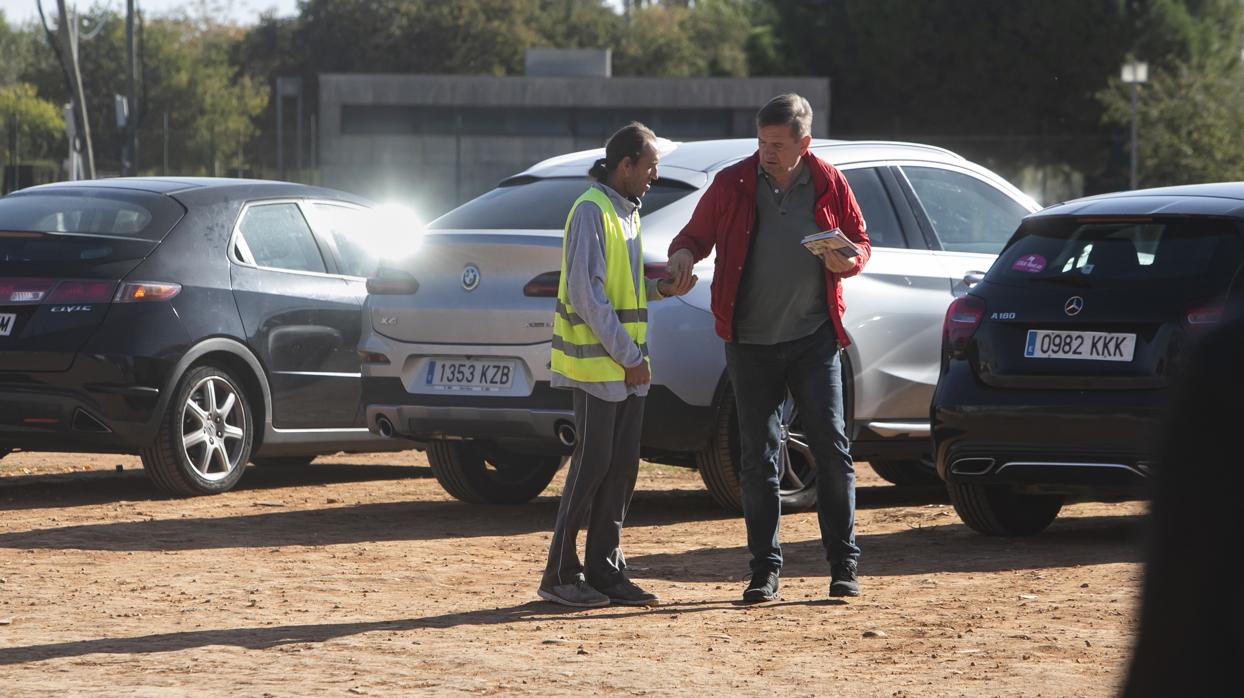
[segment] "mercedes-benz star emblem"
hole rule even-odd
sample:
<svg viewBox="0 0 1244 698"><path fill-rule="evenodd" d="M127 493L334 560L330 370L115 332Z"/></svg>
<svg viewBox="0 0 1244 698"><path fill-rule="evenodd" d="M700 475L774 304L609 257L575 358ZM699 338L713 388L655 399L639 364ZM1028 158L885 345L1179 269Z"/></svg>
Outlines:
<svg viewBox="0 0 1244 698"><path fill-rule="evenodd" d="M462 275L462 285L463 289L469 292L475 290L479 285L481 276L479 268L473 264L468 264L464 269Z"/></svg>
<svg viewBox="0 0 1244 698"><path fill-rule="evenodd" d="M1069 316L1076 316L1083 310L1084 304L1083 298L1079 296L1073 296L1067 300L1064 306L1064 312Z"/></svg>

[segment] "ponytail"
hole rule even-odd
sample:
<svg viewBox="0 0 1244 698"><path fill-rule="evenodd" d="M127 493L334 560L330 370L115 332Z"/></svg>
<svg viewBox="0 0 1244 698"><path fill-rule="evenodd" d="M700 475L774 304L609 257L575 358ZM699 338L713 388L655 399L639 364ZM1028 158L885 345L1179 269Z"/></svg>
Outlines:
<svg viewBox="0 0 1244 698"><path fill-rule="evenodd" d="M633 121L615 132L608 140L605 148L606 156L595 161L588 172L588 176L601 182L617 168L623 159L630 158L633 162L637 162L649 144L655 144L656 137L653 131L639 122Z"/></svg>

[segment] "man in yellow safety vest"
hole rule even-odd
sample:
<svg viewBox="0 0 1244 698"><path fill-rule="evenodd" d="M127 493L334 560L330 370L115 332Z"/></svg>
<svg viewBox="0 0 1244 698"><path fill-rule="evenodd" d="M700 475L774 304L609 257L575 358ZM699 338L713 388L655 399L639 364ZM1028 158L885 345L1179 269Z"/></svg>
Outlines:
<svg viewBox="0 0 1244 698"><path fill-rule="evenodd" d="M614 133L606 144L606 156L596 161L588 174L596 181L573 204L567 219L551 353L552 386L572 389L577 440L559 507L547 563L538 594L548 601L574 607L653 604L658 598L629 581L620 545L621 529L637 478L644 399L651 379L646 338L647 301L674 295L669 280L644 279L639 211L641 198L657 178L659 156L654 132L635 121ZM577 550L578 531L587 526L585 563L581 563Z"/></svg>

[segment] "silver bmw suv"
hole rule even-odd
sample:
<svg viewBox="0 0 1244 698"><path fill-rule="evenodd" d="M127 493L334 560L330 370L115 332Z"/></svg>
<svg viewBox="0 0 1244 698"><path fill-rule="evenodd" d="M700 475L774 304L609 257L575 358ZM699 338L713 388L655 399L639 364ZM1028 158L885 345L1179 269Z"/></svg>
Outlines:
<svg viewBox="0 0 1244 698"><path fill-rule="evenodd" d="M590 150L545 160L430 223L421 248L408 262L388 264L369 283L360 348L368 427L381 435L411 439L426 450L436 478L451 495L470 502L512 503L530 500L544 489L576 442L570 392L550 388L549 356L564 224L572 202L588 185L585 172L604 150ZM941 331L946 306L984 274L1022 217L1038 208L1035 202L995 174L947 150L916 144L814 140L810 149L845 173L866 219L874 253L863 274L845 281L845 326L853 341L843 360L847 421L854 454L895 484L937 483L929 457L929 403L938 378ZM712 257L695 268L701 280L689 295L649 305L649 335L653 381L647 403L642 445L647 460L697 468L713 497L724 506L740 511L737 429L721 339L716 336L709 302ZM668 242L680 231L716 172L754 152L755 140L737 139L682 143L662 142L660 176L641 206L646 274L663 275ZM815 503L815 470L797 412L789 399L783 417L783 504L792 510Z"/></svg>

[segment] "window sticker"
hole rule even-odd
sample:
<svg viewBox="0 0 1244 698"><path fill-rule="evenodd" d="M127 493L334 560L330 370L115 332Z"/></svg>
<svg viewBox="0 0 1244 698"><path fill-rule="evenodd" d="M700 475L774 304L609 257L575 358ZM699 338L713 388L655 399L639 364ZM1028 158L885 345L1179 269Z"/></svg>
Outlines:
<svg viewBox="0 0 1244 698"><path fill-rule="evenodd" d="M1012 264L1011 269L1015 271L1027 273L1038 273L1044 270L1047 265L1047 261L1042 255L1036 254L1029 254L1019 258Z"/></svg>

